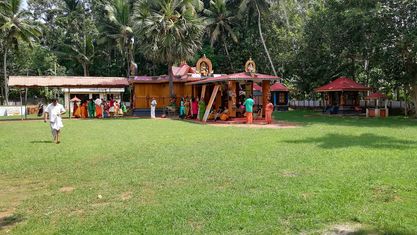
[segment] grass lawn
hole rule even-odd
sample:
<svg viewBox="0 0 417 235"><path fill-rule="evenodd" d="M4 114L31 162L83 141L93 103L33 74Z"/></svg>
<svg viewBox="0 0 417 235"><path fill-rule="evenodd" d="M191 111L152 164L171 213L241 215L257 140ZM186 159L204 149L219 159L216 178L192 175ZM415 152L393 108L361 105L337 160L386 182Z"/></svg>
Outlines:
<svg viewBox="0 0 417 235"><path fill-rule="evenodd" d="M301 127L292 129L260 129L210 126L178 121L133 119L119 120L65 120L61 145L52 144L48 125L40 121L14 122L0 122L0 233L25 234L125 234L129 233L164 234L224 233L233 234L320 234L340 226L359 226L360 233L417 234L417 121L397 117L384 120L357 118L323 117L311 112L296 111L276 114L277 119L298 122Z"/></svg>

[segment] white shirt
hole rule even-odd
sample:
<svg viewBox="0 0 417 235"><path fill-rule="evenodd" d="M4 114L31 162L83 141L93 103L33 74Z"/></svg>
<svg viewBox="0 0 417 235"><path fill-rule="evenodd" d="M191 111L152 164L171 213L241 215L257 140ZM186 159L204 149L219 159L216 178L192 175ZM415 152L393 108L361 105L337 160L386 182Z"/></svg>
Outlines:
<svg viewBox="0 0 417 235"><path fill-rule="evenodd" d="M63 106L62 105L57 103L58 104L54 105L52 104L53 103L49 104L45 110L45 113L48 113L49 115L50 122L54 123L56 121L57 117L60 117L61 115L61 113L65 113L66 112Z"/></svg>
<svg viewBox="0 0 417 235"><path fill-rule="evenodd" d="M102 104L102 100L98 98L95 100L95 104L99 106Z"/></svg>
<svg viewBox="0 0 417 235"><path fill-rule="evenodd" d="M157 103L156 100L152 100L151 105L152 107L156 107Z"/></svg>

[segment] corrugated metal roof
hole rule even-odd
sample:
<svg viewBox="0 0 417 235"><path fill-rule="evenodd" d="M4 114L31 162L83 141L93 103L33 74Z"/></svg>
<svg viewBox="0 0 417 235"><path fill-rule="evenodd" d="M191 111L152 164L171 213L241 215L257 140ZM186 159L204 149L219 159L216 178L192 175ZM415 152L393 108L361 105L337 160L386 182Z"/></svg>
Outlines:
<svg viewBox="0 0 417 235"><path fill-rule="evenodd" d="M120 77L88 77L66 76L10 76L9 79L9 83L8 83L10 87L48 87L71 88L117 88L129 86L128 78Z"/></svg>

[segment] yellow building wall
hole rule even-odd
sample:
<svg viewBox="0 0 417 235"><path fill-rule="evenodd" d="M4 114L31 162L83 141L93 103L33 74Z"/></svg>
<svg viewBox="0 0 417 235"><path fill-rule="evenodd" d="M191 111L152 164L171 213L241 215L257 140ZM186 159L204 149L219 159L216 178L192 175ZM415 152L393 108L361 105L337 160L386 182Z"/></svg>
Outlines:
<svg viewBox="0 0 417 235"><path fill-rule="evenodd" d="M164 107L170 104L169 83L156 83L154 84L134 84L134 108L150 108L150 104L153 96L156 100L159 108ZM188 86L183 83L174 83L174 93L177 98L182 97L189 96L189 97L193 96L193 86ZM177 99L177 106L179 103L179 99Z"/></svg>

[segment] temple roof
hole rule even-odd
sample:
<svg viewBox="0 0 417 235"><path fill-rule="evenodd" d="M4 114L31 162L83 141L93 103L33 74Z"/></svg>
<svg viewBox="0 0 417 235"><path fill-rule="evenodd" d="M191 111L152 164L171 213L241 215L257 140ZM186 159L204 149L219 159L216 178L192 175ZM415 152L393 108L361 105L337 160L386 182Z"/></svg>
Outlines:
<svg viewBox="0 0 417 235"><path fill-rule="evenodd" d="M363 85L356 82L349 78L345 77L341 77L321 87L315 89L316 92L320 92L339 91L367 91L372 89Z"/></svg>
<svg viewBox="0 0 417 235"><path fill-rule="evenodd" d="M196 84L204 84L220 82L229 81L250 81L259 82L265 80L277 80L280 78L276 76L275 76L256 73L252 74L251 73L241 72L243 73L239 73L228 75L224 75L216 77L211 77L194 82L190 83L191 85Z"/></svg>
<svg viewBox="0 0 417 235"><path fill-rule="evenodd" d="M272 91L282 91L286 92L290 90L287 87L281 83L277 82L278 83L273 84L270 89Z"/></svg>

